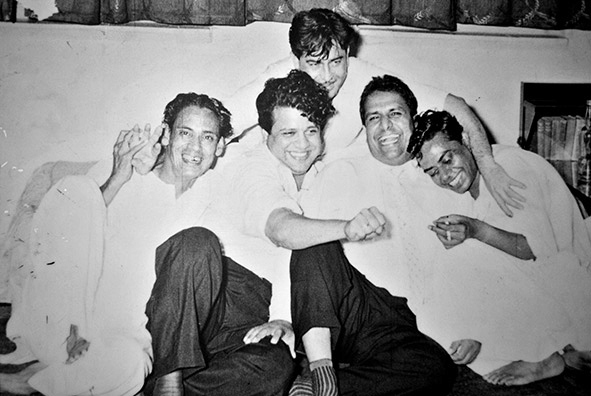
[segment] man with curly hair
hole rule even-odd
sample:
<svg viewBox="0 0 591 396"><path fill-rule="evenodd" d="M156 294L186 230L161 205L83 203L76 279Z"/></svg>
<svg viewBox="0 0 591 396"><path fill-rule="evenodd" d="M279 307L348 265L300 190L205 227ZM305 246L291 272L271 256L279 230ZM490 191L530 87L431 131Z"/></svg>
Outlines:
<svg viewBox="0 0 591 396"><path fill-rule="evenodd" d="M227 254L273 284L269 322L252 330L245 338L245 342L256 342L267 336L273 336L272 342L282 340L289 345L294 355L294 342L290 309L289 262L292 250L299 249L340 239L355 240L372 237L380 233L383 225L381 214L373 208L364 209L347 221L318 220L306 217L299 204L302 195L310 186L321 166L319 159L324 149L324 129L334 111L327 91L307 74L298 70L292 70L286 77L269 80L257 99L260 126L267 132L267 137L263 144L244 153L223 169L227 190L211 211L211 220L207 224L220 238Z"/></svg>

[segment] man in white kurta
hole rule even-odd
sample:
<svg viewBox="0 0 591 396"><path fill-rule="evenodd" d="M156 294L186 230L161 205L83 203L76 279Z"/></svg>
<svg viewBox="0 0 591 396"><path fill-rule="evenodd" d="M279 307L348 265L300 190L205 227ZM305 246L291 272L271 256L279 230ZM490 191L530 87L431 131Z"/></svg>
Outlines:
<svg viewBox="0 0 591 396"><path fill-rule="evenodd" d="M337 161L324 168L302 204L306 213L327 218L346 218L360 208L373 204L383 212L388 222L387 233L381 238L371 241L344 244L345 252L352 263L373 282L387 289L393 294L407 297L411 308L417 315L418 328L446 347L458 339L474 339L483 342L481 354L470 367L482 374L516 359L540 360L571 342L580 341L589 317L586 310L582 309L589 294L584 292L588 279L578 261L564 258L572 253L559 252L561 246L567 251L576 251L579 257L590 257L588 235L577 208L558 175L548 175L548 166L525 166L522 158L528 154L517 156L495 149L495 159L512 174L523 180L530 180L533 174L546 185L547 193L540 195L538 185L530 182L524 193L528 205L511 219L502 212L482 183L482 196L474 204L468 194L464 196L438 188L412 160L396 165L389 165L378 161L380 155ZM492 225L520 224L514 232L522 232L532 240L532 248L538 257L558 256L553 259L573 269L571 283L579 284L577 302L570 297L560 302L555 299L557 295L565 295L563 286L552 285L560 294L548 293L548 286L538 281L542 273L529 273L515 267L515 258L467 240L464 248L446 250L427 227L440 216L453 213L464 214L478 207L473 216L481 219L483 211L497 220ZM544 279L558 278L563 266L541 266L556 272ZM563 187L553 190L548 186L561 182ZM549 225L548 214L559 227ZM550 207L564 203L562 209ZM525 268L535 268L524 261Z"/></svg>
<svg viewBox="0 0 591 396"><path fill-rule="evenodd" d="M119 193L107 210L98 184L92 177L104 182L112 165L110 160L96 165L88 177L64 178L48 192L35 216L32 235L34 268L26 287L24 303L11 317L8 336L20 336L27 340L34 356L49 367L33 375L29 383L45 395L91 394L120 395L138 393L151 366L151 339L146 327L145 305L148 300L155 277L153 264L155 249L175 233L198 223L202 213L211 201L211 184L215 177L212 171L200 177L193 187L177 199L173 186L166 186L154 173L133 177ZM68 364L64 338L70 333L70 323L78 324L78 334L91 343L83 358ZM114 383L121 383L112 389L108 388Z"/></svg>
<svg viewBox="0 0 591 396"><path fill-rule="evenodd" d="M178 95L165 109L165 125L150 136L149 129L122 131L114 147L114 159L100 163L86 176L66 177L50 188L38 209L33 222L30 256L33 264L20 304L15 310L9 324L9 335L22 337L22 347L27 347L39 363L32 363L16 381L28 380L29 392L36 390L48 395L134 395L141 389L152 365L151 337L146 328L146 307L155 279L154 265L156 248L180 231L199 223L203 212L212 200L212 186L215 175L210 170L224 150L224 138L231 134L230 115L220 102L207 96L190 93ZM164 146L160 160L154 168L154 149L158 150ZM156 343L154 351L159 352L158 347L168 348L169 341ZM177 371L178 367L164 367L161 375ZM182 377L175 385L182 392ZM14 379L2 377L4 381L14 384ZM27 384L18 384L24 392ZM141 155L145 146L148 155ZM156 352L157 364L162 364Z"/></svg>
<svg viewBox="0 0 591 396"><path fill-rule="evenodd" d="M539 362L570 344L578 351L591 350L591 314L588 309L591 302L591 237L578 207L566 185L552 166L537 155L514 147L493 145L494 157L503 167L525 181L527 188L523 193L528 203L511 218L504 215L496 206L489 192L481 187L478 199L459 200L455 211L480 220L500 229L525 236L536 260L521 260L475 240L468 240L448 251L442 258L444 265L435 268L441 279L442 290L434 291L442 305L451 305L464 311L464 315L450 314L450 318L455 318L456 333L470 329L470 337L482 343L482 349L478 357L470 367L480 374L485 374L496 368L517 360Z"/></svg>

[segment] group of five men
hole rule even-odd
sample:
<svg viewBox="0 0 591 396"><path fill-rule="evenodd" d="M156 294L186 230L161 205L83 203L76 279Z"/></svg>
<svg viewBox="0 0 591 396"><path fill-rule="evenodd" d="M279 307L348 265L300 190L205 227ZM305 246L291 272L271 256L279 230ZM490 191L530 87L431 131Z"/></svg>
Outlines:
<svg viewBox="0 0 591 396"><path fill-rule="evenodd" d="M468 133L472 150L489 188L507 215L522 205L513 187L523 187L494 162L482 125L460 97L394 77L349 55L356 32L343 18L330 10L314 9L296 14L289 35L293 56L277 64L224 104L206 95L180 94L165 107L163 124L155 130L122 131L114 147L112 164L91 170L89 177L67 177L50 189L35 215L32 261L35 269L24 291L23 305L14 309L8 332L22 336L37 361L7 383L22 394L38 391L46 395L132 395L141 392L158 395L351 394L447 394L457 373L451 357L441 346L418 330L416 319L405 298L412 294L402 274L407 265L392 266L399 273L380 280L363 270L363 255L346 254L339 241L377 241L392 230L389 218L372 203L399 196L394 187L381 183L376 168L403 173L411 161L406 150L418 108L444 108L456 116ZM314 183L330 187L322 166L341 158L366 158L367 172L359 171L366 184L391 189L373 194L367 205L332 218L329 207L340 207L343 202L325 202L312 193ZM294 357L304 353L309 364L299 376ZM241 133L230 142L233 130L227 105L232 111L234 130ZM355 183L349 177L331 180L335 184ZM457 351L454 361L465 361L467 351ZM364 178L378 177L374 184Z"/></svg>

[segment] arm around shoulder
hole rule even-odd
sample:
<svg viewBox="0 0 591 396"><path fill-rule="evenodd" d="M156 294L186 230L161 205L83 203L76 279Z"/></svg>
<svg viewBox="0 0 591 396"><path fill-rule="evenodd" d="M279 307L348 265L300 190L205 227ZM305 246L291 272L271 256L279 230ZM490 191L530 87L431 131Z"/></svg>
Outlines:
<svg viewBox="0 0 591 396"><path fill-rule="evenodd" d="M515 191L515 187L523 189L526 188L523 183L510 177L503 168L494 160L491 147L487 137L486 132L481 122L463 98L456 96L452 94L448 94L445 101L444 108L456 117L464 129L468 145L473 154L488 189L499 206L507 216L513 216L510 206L516 209L523 209L523 203L525 200L522 195Z"/></svg>

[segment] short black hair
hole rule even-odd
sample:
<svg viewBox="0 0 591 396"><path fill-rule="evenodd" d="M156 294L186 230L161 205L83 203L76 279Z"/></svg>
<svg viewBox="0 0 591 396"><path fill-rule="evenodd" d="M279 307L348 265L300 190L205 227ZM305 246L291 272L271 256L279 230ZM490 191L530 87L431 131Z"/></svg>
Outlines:
<svg viewBox="0 0 591 396"><path fill-rule="evenodd" d="M267 80L264 89L257 98L256 103L258 114L258 123L264 130L270 133L274 122L272 114L273 110L277 107L285 107L294 108L300 111L309 120L323 130L331 116L336 112L329 97L328 92L324 87L316 82L305 72L298 70L291 70L286 78L276 78Z"/></svg>
<svg viewBox="0 0 591 396"><path fill-rule="evenodd" d="M309 55L314 56L328 56L331 49L336 43L344 50L348 50L356 46L359 36L353 27L341 16L335 12L328 9L320 8L316 8L306 11L299 11L293 18L289 32L289 41L291 48L293 54L298 58Z"/></svg>
<svg viewBox="0 0 591 396"><path fill-rule="evenodd" d="M193 92L187 93L180 93L170 102L166 106L164 111L163 122L168 125L171 131L178 115L182 110L188 107L193 106L200 108L208 109L212 111L218 120L219 126L219 133L220 137L226 138L232 135L233 131L231 123L231 114L229 110L225 108L221 101L204 94L197 94Z"/></svg>
<svg viewBox="0 0 591 396"><path fill-rule="evenodd" d="M362 124L365 125L365 104L369 96L375 92L393 92L399 94L403 99L409 108L411 117L413 117L417 114L418 104L416 97L410 88L399 78L389 75L385 75L381 76L375 76L365 87L361 95L359 108Z"/></svg>
<svg viewBox="0 0 591 396"><path fill-rule="evenodd" d="M414 130L411 136L407 150L413 158L420 158L420 152L423 145L427 142L431 140L439 133L446 135L449 141L457 141L463 144L463 135L462 137L463 128L453 115L446 111L439 111L427 110L416 117Z"/></svg>

